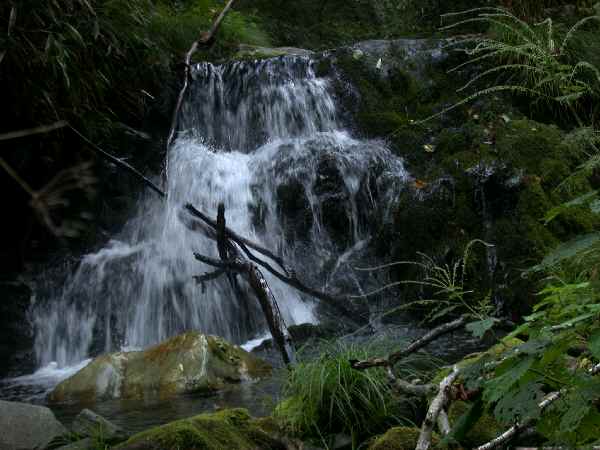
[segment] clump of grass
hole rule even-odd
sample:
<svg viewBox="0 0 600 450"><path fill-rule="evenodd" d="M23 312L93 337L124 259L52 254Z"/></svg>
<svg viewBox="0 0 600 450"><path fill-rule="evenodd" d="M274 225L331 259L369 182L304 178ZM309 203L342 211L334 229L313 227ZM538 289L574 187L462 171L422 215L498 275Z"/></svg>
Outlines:
<svg viewBox="0 0 600 450"><path fill-rule="evenodd" d="M300 354L299 361L290 371L283 391L284 399L275 410L275 417L292 432L299 435L317 437L325 446L337 432L351 435L354 449L360 439L384 430L391 425L401 423L411 423L410 418L402 414L399 407L401 400L388 384L388 378L384 369L376 369L361 371L353 369L350 361L364 359L389 353L390 345L384 341L379 340L363 344L336 342L322 342L318 350L318 356L311 359ZM423 356L417 356L398 365L397 369L405 377L421 377L421 372L415 368L418 364L415 358L422 360ZM431 360L427 358L423 365L431 365Z"/></svg>

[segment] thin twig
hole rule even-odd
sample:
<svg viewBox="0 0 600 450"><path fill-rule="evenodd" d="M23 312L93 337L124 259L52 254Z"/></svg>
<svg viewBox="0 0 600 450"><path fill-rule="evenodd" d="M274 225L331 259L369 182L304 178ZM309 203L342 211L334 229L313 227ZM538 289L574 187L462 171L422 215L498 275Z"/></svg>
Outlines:
<svg viewBox="0 0 600 450"><path fill-rule="evenodd" d="M162 197L166 197L166 193L154 183L135 168L126 162L114 156L101 148L90 140L71 125L67 124L68 127L85 142L97 153L98 153L115 164L125 169L138 178Z"/></svg>
<svg viewBox="0 0 600 450"><path fill-rule="evenodd" d="M19 138L26 137L38 134L43 134L59 129L63 128L68 126L68 122L64 120L60 120L52 124L35 127L33 128L0 134L0 141L15 139Z"/></svg>

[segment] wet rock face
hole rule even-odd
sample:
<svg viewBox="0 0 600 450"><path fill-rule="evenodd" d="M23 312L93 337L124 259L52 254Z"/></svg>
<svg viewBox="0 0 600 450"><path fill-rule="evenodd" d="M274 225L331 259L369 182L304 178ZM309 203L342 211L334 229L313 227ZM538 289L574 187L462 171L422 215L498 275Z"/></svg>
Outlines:
<svg viewBox="0 0 600 450"><path fill-rule="evenodd" d="M114 398L168 398L179 394L216 391L228 384L267 376L270 372L270 366L242 349L214 336L208 336L195 332L190 332L171 339L145 351L112 353L98 357L75 375L59 384L49 396L49 401L54 403L74 401L85 402Z"/></svg>
<svg viewBox="0 0 600 450"><path fill-rule="evenodd" d="M314 192L318 197L321 210L321 217L323 225L334 242L343 248L351 241L351 230L352 224L349 215L350 195L347 191L343 176L338 167L334 158L328 155L324 155L318 163L317 170L316 181L314 187Z"/></svg>
<svg viewBox="0 0 600 450"><path fill-rule="evenodd" d="M298 179L292 179L278 186L276 191L277 199L278 214L281 220L283 230L286 234L286 240L291 241L302 240L307 239L313 225L313 217L309 200L303 184Z"/></svg>
<svg viewBox="0 0 600 450"><path fill-rule="evenodd" d="M51 410L45 407L31 405L22 403L2 401L0 399L0 449L5 450L44 448L54 439L67 433L66 429L55 417Z"/></svg>

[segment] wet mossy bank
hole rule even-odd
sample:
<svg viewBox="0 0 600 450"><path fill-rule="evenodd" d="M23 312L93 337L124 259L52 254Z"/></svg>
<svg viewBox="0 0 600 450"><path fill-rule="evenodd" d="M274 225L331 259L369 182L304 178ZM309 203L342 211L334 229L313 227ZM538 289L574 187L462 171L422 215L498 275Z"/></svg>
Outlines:
<svg viewBox="0 0 600 450"><path fill-rule="evenodd" d="M427 40L398 40L394 41L370 41L326 54L318 66L319 72L333 77L338 100L343 106L348 124L358 136L375 139L384 139L396 154L402 157L414 180L393 206L393 214L387 222L380 224L372 242L376 254L391 261L414 261L419 251L432 256L444 263L451 263L461 256L466 244L473 239L481 239L495 246L476 252L472 261L472 287L481 292L488 292L503 312L516 317L528 310L538 287L534 276L524 277L523 273L559 244L577 235L599 230L600 219L584 204L561 209L549 224L543 218L551 209L598 187L597 177L583 175L569 176L584 161L587 143L576 131L563 130L539 117L532 119L506 97L490 96L425 121L462 99L456 91L473 74L467 71L447 72L462 61L461 53L445 51L442 47L449 41ZM394 269L395 279L414 279L417 275L414 268L403 264Z"/></svg>

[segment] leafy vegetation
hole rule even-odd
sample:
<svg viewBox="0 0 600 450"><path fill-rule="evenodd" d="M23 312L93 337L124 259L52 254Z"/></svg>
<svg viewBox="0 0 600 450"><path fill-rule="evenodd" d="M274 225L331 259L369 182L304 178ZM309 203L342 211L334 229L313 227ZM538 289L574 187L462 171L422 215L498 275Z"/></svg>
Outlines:
<svg viewBox="0 0 600 450"><path fill-rule="evenodd" d="M465 423L473 424L486 412L492 413L498 422L508 428L515 423L535 425L538 444L571 446L598 445L600 417L597 406L600 395L600 379L597 375L599 360L600 299L597 283L597 269L600 246L597 233L593 232L561 244L528 273L545 273L538 300L524 322L500 342L506 343L502 351L490 352L468 363L462 377L467 391L476 393L473 406L463 414L450 438L464 444ZM566 182L591 176L597 160L597 105L600 98L600 68L592 62L577 58L581 55L572 46L578 33L592 23L600 21L598 16L584 17L562 33L549 18L533 26L505 10L496 8L480 8L451 16L456 17L475 13L476 17L459 20L449 28L475 22L485 22L492 26L488 36L468 39L474 45L466 51L469 59L456 69L477 64L481 70L461 88L462 93L485 78L494 80L441 113L470 102L481 96L503 91L561 108L568 117L562 124L578 127L577 133L585 140L588 160L557 183L556 191L563 190ZM540 210L547 227L561 214L573 214L580 206L597 215L597 191L568 190L577 197L550 209ZM467 292L486 301L487 294L468 291L460 284L458 290L440 289L448 303ZM491 317L467 328L480 338L494 323ZM442 274L447 286L454 285L450 269L434 268L434 273ZM518 345L507 345L515 336L524 340ZM534 16L534 11L523 11L523 15ZM430 275L423 281L431 283ZM550 114L553 121L558 117Z"/></svg>
<svg viewBox="0 0 600 450"><path fill-rule="evenodd" d="M206 31L225 3L221 0L55 0L47 2L25 0L1 2L0 9L0 92L4 105L0 134L66 121L91 141L121 158L127 158L143 171L152 172L159 168L164 152L163 140L167 132L182 71L179 65L188 49L202 31ZM22 258L31 259L37 248L43 253L55 246L54 239L43 239L50 235L64 237L79 236L85 246L85 238L94 239L98 229L89 219L108 209L117 216L127 209L122 196L131 186L115 183L89 183L84 180L116 178L107 165L90 165L91 156L82 150L88 145L67 126L49 133L2 141L2 163L0 169L6 176L0 182L11 203L8 207L12 212L3 244L6 271L18 270ZM233 10L225 19L216 43L209 51L196 53L198 58L218 59L234 53L239 43L269 45L268 37L255 18ZM48 243L36 248L35 243L43 240ZM107 222L118 223L113 216Z"/></svg>
<svg viewBox="0 0 600 450"><path fill-rule="evenodd" d="M410 422L405 404L403 409L400 399L393 391L383 370L365 371L357 371L352 368L350 361L363 359L385 353L389 348L389 343L379 339L365 344L358 344L338 342L323 342L317 350L317 356L312 358L307 354L300 356L299 362L291 368L283 393L284 399L277 407L275 415L292 433L307 437L313 437L327 446L337 433L345 433L352 436L354 449L361 438L383 431L389 426L394 424ZM415 367L430 368L434 361L421 355L405 362L398 370L403 376L420 376L421 372Z"/></svg>
<svg viewBox="0 0 600 450"><path fill-rule="evenodd" d="M600 22L600 16L589 16L580 20L565 32L561 33L550 18L534 25L520 19L513 14L501 8L488 7L475 9L460 13L447 14L446 17L459 18L456 22L443 28L447 30L473 23L484 23L491 26L491 30L484 38L478 37L459 40L453 45L463 45L471 42L474 47L464 50L470 59L450 70L456 71L466 66L491 62L493 66L479 72L457 91L464 92L482 80L498 77L491 85L475 91L439 114L443 114L456 107L471 102L479 97L504 91L526 96L536 103L548 103L567 110L576 120L579 126L585 125L581 117L582 112L591 118L595 118L595 112L600 96L600 70L590 61L578 59L579 54L572 44L578 31L594 22Z"/></svg>

